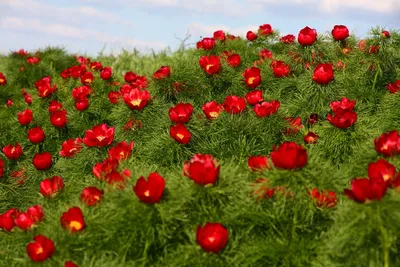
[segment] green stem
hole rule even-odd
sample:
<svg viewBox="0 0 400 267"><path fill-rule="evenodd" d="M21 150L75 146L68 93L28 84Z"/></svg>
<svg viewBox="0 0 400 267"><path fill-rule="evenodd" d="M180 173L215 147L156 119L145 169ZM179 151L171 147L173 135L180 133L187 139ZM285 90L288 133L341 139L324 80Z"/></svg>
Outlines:
<svg viewBox="0 0 400 267"><path fill-rule="evenodd" d="M378 206L377 218L379 226L380 231L382 236L383 246L383 260L384 262L383 266L385 267L389 267L390 265L389 260L390 252L389 250L391 246L391 243L390 238L386 229L383 223L380 211Z"/></svg>
<svg viewBox="0 0 400 267"><path fill-rule="evenodd" d="M381 70L380 68L380 64L378 63L377 69L376 73L374 77L374 81L373 83L372 90L374 90L377 82L378 74L379 74Z"/></svg>

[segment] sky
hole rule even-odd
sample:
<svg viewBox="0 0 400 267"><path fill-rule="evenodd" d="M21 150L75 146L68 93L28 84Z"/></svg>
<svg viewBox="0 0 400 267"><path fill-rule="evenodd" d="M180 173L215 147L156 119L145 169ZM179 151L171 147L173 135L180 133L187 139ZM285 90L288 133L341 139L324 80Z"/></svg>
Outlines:
<svg viewBox="0 0 400 267"><path fill-rule="evenodd" d="M245 36L248 30L256 31L260 25L268 23L283 35L291 33L297 36L298 32L306 26L314 28L320 33L329 33L334 25L346 25L350 31L360 37L365 36L371 27L379 26L389 29L400 29L400 0L202 0L42 0L0 0L0 53L6 53L23 48L30 51L49 46L62 46L70 52L94 56L100 52L118 54L122 49L131 50L135 48L144 53L148 53L152 49L159 51L168 47L172 50L176 50L184 38L191 36L184 44L193 45L203 37L211 37L214 31L223 30L236 35Z"/></svg>

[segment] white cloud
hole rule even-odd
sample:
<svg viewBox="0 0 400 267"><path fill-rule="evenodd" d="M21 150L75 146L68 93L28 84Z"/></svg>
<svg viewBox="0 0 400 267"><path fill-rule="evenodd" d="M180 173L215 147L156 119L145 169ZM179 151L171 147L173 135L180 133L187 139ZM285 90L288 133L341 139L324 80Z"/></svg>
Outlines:
<svg viewBox="0 0 400 267"><path fill-rule="evenodd" d="M117 24L121 24L131 26L135 25L131 22L133 21L121 19L118 15L108 12L104 12L97 9L93 7L86 6L63 8L42 3L38 1L34 0L12 0L8 1L0 0L0 6L5 6L17 10L23 10L28 13L35 15L49 17L53 17L61 19L66 18L70 21L83 21L88 19L98 21L102 21L106 23Z"/></svg>
<svg viewBox="0 0 400 267"><path fill-rule="evenodd" d="M228 32L231 34L242 36L245 36L248 30L256 31L259 27L258 25L251 25L244 27L234 28L223 25L205 25L201 23L197 22L194 22L189 25L189 32L195 37L201 36L206 37L212 37L213 33L218 30L223 30L224 32Z"/></svg>
<svg viewBox="0 0 400 267"><path fill-rule="evenodd" d="M17 30L33 31L42 34L46 34L55 37L62 37L72 39L100 42L109 46L112 48L136 48L140 50L145 51L151 48L158 50L164 49L168 46L162 42L137 40L133 38L118 36L113 36L105 34L101 32L77 28L61 24L45 24L37 19L23 19L16 17L4 17L0 22L0 26L3 28Z"/></svg>

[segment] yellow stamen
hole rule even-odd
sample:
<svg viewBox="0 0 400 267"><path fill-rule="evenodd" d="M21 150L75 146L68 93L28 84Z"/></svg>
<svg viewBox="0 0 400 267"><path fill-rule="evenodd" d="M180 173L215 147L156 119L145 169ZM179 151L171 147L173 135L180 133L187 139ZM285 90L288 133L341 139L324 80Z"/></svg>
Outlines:
<svg viewBox="0 0 400 267"><path fill-rule="evenodd" d="M100 200L100 197L98 196L94 196L95 201L96 200Z"/></svg>
<svg viewBox="0 0 400 267"><path fill-rule="evenodd" d="M210 68L214 66L213 64L209 64L207 66L206 64L206 69L208 72Z"/></svg>
<svg viewBox="0 0 400 267"><path fill-rule="evenodd" d="M184 137L184 135L178 133L177 136L178 138L182 140Z"/></svg>
<svg viewBox="0 0 400 267"><path fill-rule="evenodd" d="M386 181L390 179L390 175L386 174L384 174L383 177L384 181Z"/></svg>
<svg viewBox="0 0 400 267"><path fill-rule="evenodd" d="M210 243L213 243L215 240L215 238L213 237L209 237L208 239Z"/></svg>
<svg viewBox="0 0 400 267"><path fill-rule="evenodd" d="M219 114L218 112L211 112L210 111L209 116L213 118L216 118L220 115Z"/></svg>
<svg viewBox="0 0 400 267"><path fill-rule="evenodd" d="M85 83L92 83L92 79L85 79L85 81L84 79Z"/></svg>
<svg viewBox="0 0 400 267"><path fill-rule="evenodd" d="M144 196L149 197L150 195L150 194L149 190L148 190L144 192Z"/></svg>
<svg viewBox="0 0 400 267"><path fill-rule="evenodd" d="M103 136L100 136L96 137L97 140L101 142L101 141L105 139L105 137Z"/></svg>
<svg viewBox="0 0 400 267"><path fill-rule="evenodd" d="M248 80L249 85L250 84L253 84L256 78L254 77L250 77Z"/></svg>
<svg viewBox="0 0 400 267"><path fill-rule="evenodd" d="M44 251L42 247L39 247L36 252L36 254L42 254Z"/></svg>
<svg viewBox="0 0 400 267"><path fill-rule="evenodd" d="M3 83L4 81L4 79L0 79L0 83Z"/></svg>
<svg viewBox="0 0 400 267"><path fill-rule="evenodd" d="M69 225L69 228L73 230L78 230L82 229L82 224L80 222L76 221L71 221Z"/></svg>
<svg viewBox="0 0 400 267"><path fill-rule="evenodd" d="M139 106L141 104L142 100L140 99L135 99L137 100L132 100L130 103L134 106Z"/></svg>

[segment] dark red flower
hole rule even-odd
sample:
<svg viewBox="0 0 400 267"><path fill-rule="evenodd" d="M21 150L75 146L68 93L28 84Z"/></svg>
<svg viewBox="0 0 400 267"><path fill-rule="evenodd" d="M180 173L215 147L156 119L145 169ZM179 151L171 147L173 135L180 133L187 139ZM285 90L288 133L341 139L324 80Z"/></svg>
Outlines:
<svg viewBox="0 0 400 267"><path fill-rule="evenodd" d="M44 153L38 153L33 157L33 161L32 162L36 169L39 170L46 170L50 168L52 164L52 157L51 153L47 152L42 152Z"/></svg>
<svg viewBox="0 0 400 267"><path fill-rule="evenodd" d="M62 143L62 148L59 154L64 157L71 158L74 156L82 149L83 145L83 140L80 138L76 138L74 139L72 138L67 140Z"/></svg>
<svg viewBox="0 0 400 267"><path fill-rule="evenodd" d="M345 40L348 36L349 38L349 31L347 27L343 25L335 25L331 32L334 39L338 41L340 41Z"/></svg>
<svg viewBox="0 0 400 267"><path fill-rule="evenodd" d="M200 58L199 63L201 67L207 74L211 75L215 74L219 72L221 66L220 62L220 58L219 56L211 55L209 56L203 56Z"/></svg>
<svg viewBox="0 0 400 267"><path fill-rule="evenodd" d="M314 29L312 29L307 26L300 31L298 35L298 41L300 45L305 46L309 46L313 44L316 41L317 37L317 31Z"/></svg>
<svg viewBox="0 0 400 267"><path fill-rule="evenodd" d="M72 90L72 97L77 101L81 100L85 100L91 93L92 95L92 88L89 86L79 86L81 87L77 87Z"/></svg>
<svg viewBox="0 0 400 267"><path fill-rule="evenodd" d="M82 201L88 206L93 206L97 204L103 197L104 193L104 190L99 189L96 187L87 187L83 189L81 194L80 197L81 201Z"/></svg>
<svg viewBox="0 0 400 267"><path fill-rule="evenodd" d="M8 159L13 160L17 160L21 157L23 153L22 148L19 143L14 144L16 145L11 145L11 144L4 147L3 148L2 150L4 154Z"/></svg>
<svg viewBox="0 0 400 267"><path fill-rule="evenodd" d="M191 138L191 134L190 132L185 125L181 124L177 124L175 125L170 127L170 136L176 141L181 144L186 144L190 142Z"/></svg>
<svg viewBox="0 0 400 267"><path fill-rule="evenodd" d="M6 102L7 109L8 108L10 107L13 106L13 100L12 99L8 99Z"/></svg>
<svg viewBox="0 0 400 267"><path fill-rule="evenodd" d="M176 106L170 108L168 113L169 115L169 117L172 122L185 124L186 123L190 120L193 110L193 106L189 103L183 103L179 102Z"/></svg>
<svg viewBox="0 0 400 267"><path fill-rule="evenodd" d="M282 43L291 44L295 41L295 36L291 34L288 34L288 35L281 37L280 40Z"/></svg>
<svg viewBox="0 0 400 267"><path fill-rule="evenodd" d="M247 103L254 106L255 105L263 101L263 94L261 90L255 90L248 92L245 97L247 101Z"/></svg>
<svg viewBox="0 0 400 267"><path fill-rule="evenodd" d="M361 51L365 51L367 48L367 44L366 40L360 40L358 44L358 49Z"/></svg>
<svg viewBox="0 0 400 267"><path fill-rule="evenodd" d="M0 87L2 85L6 85L7 81L5 76L1 71L0 74Z"/></svg>
<svg viewBox="0 0 400 267"><path fill-rule="evenodd" d="M338 128L344 129L347 128L351 127L357 120L357 113L352 111L344 111L346 112L336 113L332 116L331 114L328 114L327 119L331 124Z"/></svg>
<svg viewBox="0 0 400 267"><path fill-rule="evenodd" d="M313 188L312 191L308 191L308 194L312 199L315 203L317 207L322 207L333 208L337 203L337 197L335 192L331 191L325 191L327 190L321 191L316 188Z"/></svg>
<svg viewBox="0 0 400 267"><path fill-rule="evenodd" d="M265 156L249 156L248 161L248 167L249 167L251 171L261 171L269 168L268 163L268 158Z"/></svg>
<svg viewBox="0 0 400 267"><path fill-rule="evenodd" d="M263 117L270 116L276 113L278 110L280 106L280 102L277 100L272 100L269 102L266 101L259 104L256 104L253 109L257 116L261 118Z"/></svg>
<svg viewBox="0 0 400 267"><path fill-rule="evenodd" d="M283 61L279 61L276 60L272 61L271 66L274 76L278 78L283 77L287 77L290 73L290 65L285 64Z"/></svg>
<svg viewBox="0 0 400 267"><path fill-rule="evenodd" d="M61 111L56 111L50 114L50 121L52 125L58 128L62 128L65 127L68 121L67 115L67 111L65 110L59 110Z"/></svg>
<svg viewBox="0 0 400 267"><path fill-rule="evenodd" d="M134 142L127 143L126 141L125 141L117 143L114 147L113 147L109 149L108 154L108 155L110 159L114 159L120 161L128 159L132 151L134 144Z"/></svg>
<svg viewBox="0 0 400 267"><path fill-rule="evenodd" d="M304 142L307 144L313 144L317 143L319 136L313 132L308 132L306 136L304 138Z"/></svg>
<svg viewBox="0 0 400 267"><path fill-rule="evenodd" d="M358 179L353 179L351 183L351 189L344 189L344 193L347 197L356 201L360 203L370 202L373 200L380 200L385 195L388 185L382 178L378 179L371 180L366 178L362 178Z"/></svg>
<svg viewBox="0 0 400 267"><path fill-rule="evenodd" d="M390 84L386 85L386 89L390 91L389 92L393 94L399 92L400 90L400 80L398 80L394 83L388 83Z"/></svg>
<svg viewBox="0 0 400 267"><path fill-rule="evenodd" d="M18 215L20 213L17 209L13 208L14 209L10 209L0 215L0 229L4 230L5 231L11 232L16 225L15 223L15 219Z"/></svg>
<svg viewBox="0 0 400 267"><path fill-rule="evenodd" d="M150 93L146 90L142 90L138 88L134 88L129 91L130 92L123 93L123 97L122 95L123 100L127 105L130 109L137 110L142 110L148 103L150 99Z"/></svg>
<svg viewBox="0 0 400 267"><path fill-rule="evenodd" d="M75 108L79 111L83 111L87 110L89 105L89 101L87 99L83 99L81 100L80 100L76 102L75 103Z"/></svg>
<svg viewBox="0 0 400 267"><path fill-rule="evenodd" d="M73 233L78 231L82 231L85 227L85 224L83 215L82 210L78 207L72 207L66 212L64 212L60 218L60 220L62 227L68 229Z"/></svg>
<svg viewBox="0 0 400 267"><path fill-rule="evenodd" d="M373 181L382 179L390 184L395 178L396 174L396 168L391 164L384 159L380 159L376 162L373 162L368 165L368 173L369 179Z"/></svg>
<svg viewBox="0 0 400 267"><path fill-rule="evenodd" d="M126 73L125 72L124 79L127 83L131 83L135 81L135 80L139 78L139 75L138 75L131 71L130 71Z"/></svg>
<svg viewBox="0 0 400 267"><path fill-rule="evenodd" d="M107 174L109 174L114 171L116 171L119 165L119 161L115 159L107 158L103 161L104 162L98 163L93 167L92 171L95 177L99 179L99 180L103 180Z"/></svg>
<svg viewBox="0 0 400 267"><path fill-rule="evenodd" d="M354 108L356 103L356 100L353 100L353 101L347 98L343 98L339 101L332 101L330 104L330 106L333 112L336 113L342 113L348 111L353 111Z"/></svg>
<svg viewBox="0 0 400 267"><path fill-rule="evenodd" d="M387 157L389 157L393 155L396 155L400 153L400 138L399 134L397 130L393 130L387 133L383 133L379 138L375 138L374 141L376 151L381 154Z"/></svg>
<svg viewBox="0 0 400 267"><path fill-rule="evenodd" d="M49 104L48 111L51 113L53 113L57 111L62 111L63 109L63 107L62 103L59 102L55 100L52 100Z"/></svg>
<svg viewBox="0 0 400 267"><path fill-rule="evenodd" d="M100 124L99 125L95 125L92 129L88 130L86 130L85 136L83 139L83 141L86 146L93 147L93 146L102 147L110 145L113 141L114 137L115 129L114 127L108 127L107 124Z"/></svg>
<svg viewBox="0 0 400 267"><path fill-rule="evenodd" d="M122 100L122 96L121 92L117 91L112 91L108 93L108 98L110 102L110 103L115 104L117 104L118 103L121 98Z"/></svg>
<svg viewBox="0 0 400 267"><path fill-rule="evenodd" d="M255 67L250 67L252 68L247 68L243 73L242 75L244 76L246 85L248 87L254 89L259 86L261 82L261 78L260 69Z"/></svg>
<svg viewBox="0 0 400 267"><path fill-rule="evenodd" d="M252 31L248 31L246 35L247 40L252 41L256 40L258 36L257 35L257 34Z"/></svg>
<svg viewBox="0 0 400 267"><path fill-rule="evenodd" d="M263 36L267 35L271 35L273 32L273 30L270 24L264 24L259 26L258 33Z"/></svg>
<svg viewBox="0 0 400 267"><path fill-rule="evenodd" d="M288 135L294 135L298 133L300 129L304 127L301 123L301 119L300 117L296 118L291 117L287 117L283 119L289 122L289 128L286 128L283 132L283 134Z"/></svg>
<svg viewBox="0 0 400 267"><path fill-rule="evenodd" d="M246 108L246 102L245 98L240 97L236 96L227 96L225 99L224 103L223 105L226 112L233 114L237 114L244 111Z"/></svg>
<svg viewBox="0 0 400 267"><path fill-rule="evenodd" d="M40 58L38 57L28 57L27 59L27 63L31 65L34 65L39 63L40 62Z"/></svg>
<svg viewBox="0 0 400 267"><path fill-rule="evenodd" d="M261 59L272 59L273 57L273 55L271 51L267 49L262 49L261 51L260 49L259 55Z"/></svg>
<svg viewBox="0 0 400 267"><path fill-rule="evenodd" d="M64 183L63 179L59 176L53 176L52 178L48 178L43 180L40 184L40 192L44 197L48 197L49 198L54 196L64 188Z"/></svg>
<svg viewBox="0 0 400 267"><path fill-rule="evenodd" d="M25 93L27 94L24 94L24 98L25 102L29 105L31 105L32 101L32 98L30 94L29 93Z"/></svg>
<svg viewBox="0 0 400 267"><path fill-rule="evenodd" d="M102 80L107 80L111 79L113 72L112 73L112 68L110 67L104 67L100 72L100 76Z"/></svg>
<svg viewBox="0 0 400 267"><path fill-rule="evenodd" d="M48 97L53 94L56 90L56 86L55 84L52 88L51 83L51 77L49 76L47 76L37 81L34 86L36 86L35 87L39 93L39 97L43 98Z"/></svg>
<svg viewBox="0 0 400 267"><path fill-rule="evenodd" d="M199 48L201 48L205 50L210 50L214 48L216 44L214 38L206 38L208 37L204 38L198 43L200 43L198 47Z"/></svg>
<svg viewBox="0 0 400 267"><path fill-rule="evenodd" d="M230 66L235 68L239 66L241 62L241 58L239 54L232 54L227 57L227 62L229 66L230 64Z"/></svg>
<svg viewBox="0 0 400 267"><path fill-rule="evenodd" d="M200 224L198 227L196 236L197 242L204 251L209 252L217 253L225 247L227 243L229 238L229 234L227 229L223 225L219 223L212 223L208 222L202 227Z"/></svg>
<svg viewBox="0 0 400 267"><path fill-rule="evenodd" d="M28 133L28 138L32 143L37 144L42 143L45 138L45 134L42 128L38 126L38 127L33 128L29 129L27 135Z"/></svg>
<svg viewBox="0 0 400 267"><path fill-rule="evenodd" d="M283 169L296 169L304 167L307 163L308 159L307 151L300 145L293 142L283 142L278 148L274 147L273 152L271 152L271 158L273 163L275 167Z"/></svg>
<svg viewBox="0 0 400 267"><path fill-rule="evenodd" d="M27 177L27 176L26 172L24 168L20 169L21 170L11 172L10 177L14 178L16 181L15 183L19 185L23 185Z"/></svg>
<svg viewBox="0 0 400 267"><path fill-rule="evenodd" d="M43 220L44 215L43 210L41 206L42 205L34 205L36 206L32 206L27 209L27 213L30 217L34 223L37 223Z"/></svg>
<svg viewBox="0 0 400 267"><path fill-rule="evenodd" d="M25 231L26 230L31 229L34 224L34 222L31 217L30 217L28 213L23 212L19 212L21 213L18 213L15 219L15 225L20 228L20 229Z"/></svg>
<svg viewBox="0 0 400 267"><path fill-rule="evenodd" d="M308 121L308 125L311 125L316 123L317 121L318 123L318 114L314 113L312 114L311 114L309 119Z"/></svg>
<svg viewBox="0 0 400 267"><path fill-rule="evenodd" d="M161 200L165 187L165 179L155 171L148 176L147 182L143 176L142 176L137 180L136 184L133 188L133 190L136 195L139 199L141 201L145 203L153 204L158 202Z"/></svg>
<svg viewBox="0 0 400 267"><path fill-rule="evenodd" d="M22 112L18 112L18 120L20 124L25 126L30 124L31 123L33 118L33 114L32 110L28 109L27 109Z"/></svg>
<svg viewBox="0 0 400 267"><path fill-rule="evenodd" d="M315 69L314 68L313 81L314 81L319 84L324 85L325 85L331 82L334 78L333 65L330 63L326 64L321 64L317 65Z"/></svg>
<svg viewBox="0 0 400 267"><path fill-rule="evenodd" d="M87 85L91 85L93 82L95 78L94 77L92 73L93 72L86 72L81 76L81 80L80 78L82 84Z"/></svg>
<svg viewBox="0 0 400 267"><path fill-rule="evenodd" d="M225 34L223 30L218 30L213 33L213 37L215 40L224 41L226 38Z"/></svg>
<svg viewBox="0 0 400 267"><path fill-rule="evenodd" d="M210 119L214 119L218 117L220 113L220 112L224 110L224 108L222 104L218 104L214 101L212 101L204 104L203 104L202 108L203 112L209 120Z"/></svg>
<svg viewBox="0 0 400 267"><path fill-rule="evenodd" d="M218 163L216 159L214 159L211 155L207 154L197 154L189 161L185 162L183 170L183 174L191 179L198 184L203 185L211 184L215 184L218 178L219 173L220 169L220 166L217 167Z"/></svg>
<svg viewBox="0 0 400 267"><path fill-rule="evenodd" d="M0 160L0 178L2 178L4 174L4 170L5 166L4 162L1 158Z"/></svg>
<svg viewBox="0 0 400 267"><path fill-rule="evenodd" d="M98 71L102 69L103 67L101 62L91 62L88 64L90 69Z"/></svg>
<svg viewBox="0 0 400 267"><path fill-rule="evenodd" d="M29 243L26 248L26 251L28 255L31 259L32 260L36 262L41 262L46 260L52 256L54 254L55 250L54 242L46 237L42 235L38 235L34 237L34 241Z"/></svg>
<svg viewBox="0 0 400 267"><path fill-rule="evenodd" d="M152 75L153 79L158 79L156 80L164 79L170 77L171 71L169 66L162 66Z"/></svg>
<svg viewBox="0 0 400 267"><path fill-rule="evenodd" d="M382 36L386 38L390 38L390 32L386 30L383 30L381 34Z"/></svg>

